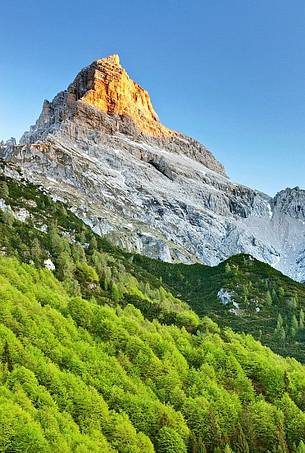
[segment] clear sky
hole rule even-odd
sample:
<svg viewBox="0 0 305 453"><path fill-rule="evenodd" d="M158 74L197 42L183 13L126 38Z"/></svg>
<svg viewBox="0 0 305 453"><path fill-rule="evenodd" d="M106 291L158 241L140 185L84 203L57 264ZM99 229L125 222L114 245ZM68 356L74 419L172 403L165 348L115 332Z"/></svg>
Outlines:
<svg viewBox="0 0 305 453"><path fill-rule="evenodd" d="M305 0L107 0L82 1L78 0L11 0L1 2L0 51L0 138L6 139L13 135L18 138L37 118L44 98L50 99L69 84L79 70L95 59L117 52L130 76L149 91L155 108L164 124L194 137L208 146L223 164L232 179L270 194L288 186L305 185Z"/></svg>

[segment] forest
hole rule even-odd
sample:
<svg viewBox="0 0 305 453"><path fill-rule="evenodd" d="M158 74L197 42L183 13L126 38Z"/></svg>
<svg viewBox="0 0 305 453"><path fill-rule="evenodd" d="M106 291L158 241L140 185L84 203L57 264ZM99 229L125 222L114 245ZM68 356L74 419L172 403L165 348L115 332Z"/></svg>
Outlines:
<svg viewBox="0 0 305 453"><path fill-rule="evenodd" d="M1 210L0 215L0 418L0 452L115 452L206 453L305 452L305 367L294 358L280 356L245 332L214 321L219 315L211 310L214 320L197 306L188 281L200 282L198 276L187 279L178 265L172 265L172 271L160 271L161 263L151 261L149 265L138 257L122 252L94 234L62 204L53 200L33 186L2 176L0 187ZM265 304L278 315L272 318L272 339L275 329L287 331L287 348L291 337L301 342L302 285L296 286L275 274L264 287L264 294L270 292L272 300ZM256 263L249 265L247 257L239 257L222 267L227 281L234 280L236 272L242 281L259 281ZM288 324L292 311L297 319L295 337ZM259 285L252 283L248 289L248 302L253 287L256 299L260 297ZM286 298L295 300L287 310L279 311ZM275 299L273 287L279 277L281 284L274 289L279 298ZM173 283L176 268L182 275ZM20 209L26 210L27 215L17 216ZM53 264L54 270L46 269L46 262ZM183 279L186 287L183 293Z"/></svg>

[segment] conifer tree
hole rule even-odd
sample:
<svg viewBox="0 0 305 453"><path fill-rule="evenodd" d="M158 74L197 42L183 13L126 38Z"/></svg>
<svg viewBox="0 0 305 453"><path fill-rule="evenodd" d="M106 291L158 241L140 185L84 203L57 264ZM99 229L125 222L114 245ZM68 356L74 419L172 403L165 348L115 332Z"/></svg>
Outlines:
<svg viewBox="0 0 305 453"><path fill-rule="evenodd" d="M12 210L7 209L3 211L2 218L4 223L10 228L13 226L14 222L14 217L11 211Z"/></svg>
<svg viewBox="0 0 305 453"><path fill-rule="evenodd" d="M299 318L299 327L302 331L304 328L304 312L302 308L300 309Z"/></svg>
<svg viewBox="0 0 305 453"><path fill-rule="evenodd" d="M9 188L6 182L5 181L1 181L0 184L0 197L5 199L9 197Z"/></svg>
<svg viewBox="0 0 305 453"><path fill-rule="evenodd" d="M97 242L96 238L97 237L93 236L92 237L89 244L89 250L93 252L93 251L97 250L98 245Z"/></svg>
<svg viewBox="0 0 305 453"><path fill-rule="evenodd" d="M193 433L192 432L191 439L191 452L194 453L206 453L206 450L204 442L201 436L202 435L197 435Z"/></svg>
<svg viewBox="0 0 305 453"><path fill-rule="evenodd" d="M284 328L282 315L279 312L277 320L277 325L274 331L274 337L275 341L279 341L282 346L285 346L286 334L285 328Z"/></svg>
<svg viewBox="0 0 305 453"><path fill-rule="evenodd" d="M249 453L249 446L245 435L241 426L239 424L237 431L237 438L235 443L234 444L234 451L237 453Z"/></svg>
<svg viewBox="0 0 305 453"><path fill-rule="evenodd" d="M117 284L113 282L112 285L111 290L111 294L114 301L117 302L121 299L121 293Z"/></svg>
<svg viewBox="0 0 305 453"><path fill-rule="evenodd" d="M42 252L39 240L37 239L39 238L34 238L31 249L31 257L35 264L41 265L42 253Z"/></svg>
<svg viewBox="0 0 305 453"><path fill-rule="evenodd" d="M293 315L291 320L291 324L290 328L291 336L294 337L295 337L298 331L299 326L298 323L297 319L295 315Z"/></svg>
<svg viewBox="0 0 305 453"><path fill-rule="evenodd" d="M227 262L225 265L225 271L226 273L230 273L231 272L231 268L229 263Z"/></svg>
<svg viewBox="0 0 305 453"><path fill-rule="evenodd" d="M13 369L13 365L10 352L9 350L9 346L7 340L6 340L4 344L1 361L2 362L2 366L8 370L10 373Z"/></svg>
<svg viewBox="0 0 305 453"><path fill-rule="evenodd" d="M267 306L271 306L273 301L272 298L270 291L268 290L266 293L266 302Z"/></svg>

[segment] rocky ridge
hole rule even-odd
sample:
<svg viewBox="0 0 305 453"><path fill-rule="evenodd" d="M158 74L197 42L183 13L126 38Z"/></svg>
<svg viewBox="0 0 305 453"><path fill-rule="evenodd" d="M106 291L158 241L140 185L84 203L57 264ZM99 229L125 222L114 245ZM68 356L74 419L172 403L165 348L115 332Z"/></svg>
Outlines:
<svg viewBox="0 0 305 453"><path fill-rule="evenodd" d="M42 112L35 125L23 136L18 146L12 141L0 147L1 158L20 165L25 176L32 181L45 187L55 197L62 199L96 232L107 237L124 248L167 261L179 260L188 263L196 261L214 265L228 257L240 253L248 253L298 280L305 280L305 191L298 188L284 190L273 198L259 192L232 182L227 178L223 167L205 147L194 140L163 126L154 111L148 93L130 79L120 64L117 56L95 61L80 72L70 86L54 98L52 102L45 101Z"/></svg>

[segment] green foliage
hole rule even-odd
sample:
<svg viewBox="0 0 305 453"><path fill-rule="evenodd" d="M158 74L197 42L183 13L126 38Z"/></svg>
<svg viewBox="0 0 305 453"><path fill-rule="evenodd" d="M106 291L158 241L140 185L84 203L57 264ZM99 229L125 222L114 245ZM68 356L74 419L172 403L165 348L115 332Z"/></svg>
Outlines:
<svg viewBox="0 0 305 453"><path fill-rule="evenodd" d="M296 453L305 453L305 443L302 441L301 440L296 450Z"/></svg>
<svg viewBox="0 0 305 453"><path fill-rule="evenodd" d="M132 258L133 264L140 275L144 275L143 269L155 275L167 289L189 303L196 313L202 316L207 315L223 327L231 327L236 331L249 333L280 354L292 356L305 363L305 342L304 321L305 299L305 285L294 281L264 263L258 261L248 255L240 255L232 257L215 267L211 267L200 264L188 265L166 263L137 255ZM217 297L218 291L222 288L226 289L232 296L232 301L239 306L237 311L233 303L224 306ZM279 326L277 322L279 314L283 322Z"/></svg>
<svg viewBox="0 0 305 453"><path fill-rule="evenodd" d="M13 366L9 349L9 346L7 340L6 340L3 347L3 351L1 359L2 366L2 370L4 371L6 370L10 372L13 370Z"/></svg>
<svg viewBox="0 0 305 453"><path fill-rule="evenodd" d="M7 182L2 180L1 182L0 180L0 197L6 199L9 197L9 188Z"/></svg>
<svg viewBox="0 0 305 453"><path fill-rule="evenodd" d="M162 324L155 320L149 321L143 312L131 305L104 303L71 296L50 271L23 264L14 259L0 257L0 348L2 352L0 375L0 404L6 415L0 421L2 431L1 440L12 451L58 451L183 452L212 452L216 451L265 452L273 445L276 451L291 451L305 441L305 372L304 367L294 360L279 357L247 335L236 334L229 330L223 330L206 317L199 321L197 332L192 333L184 327Z"/></svg>
<svg viewBox="0 0 305 453"><path fill-rule="evenodd" d="M156 447L158 452L163 453L186 453L187 449L185 444L179 435L176 431L168 427L164 427L160 429L157 439Z"/></svg>
<svg viewBox="0 0 305 453"><path fill-rule="evenodd" d="M275 328L273 336L274 336L274 341L277 342L282 345L285 346L286 334L285 328L284 328L282 315L279 313L278 315L276 328Z"/></svg>
<svg viewBox="0 0 305 453"><path fill-rule="evenodd" d="M216 267L173 265L123 253L95 235L63 205L54 202L35 187L7 179L6 203L11 207L9 220L0 214L0 247L4 255L0 259L0 451L59 452L187 452L198 453L231 452L240 453L304 451L305 433L305 368L295 360L278 356L246 334L235 333L226 326L252 333L277 350L303 357L304 311L305 292L303 287L257 261L244 256L235 257ZM230 314L216 297L220 287L233 291L242 315ZM24 206L31 214L30 222L19 222L11 212ZM46 259L56 264L54 273L43 268ZM191 310L186 300L196 309L197 314Z"/></svg>
<svg viewBox="0 0 305 453"><path fill-rule="evenodd" d="M302 308L300 309L299 318L299 326L302 331L304 328L304 320L305 322L304 312Z"/></svg>
<svg viewBox="0 0 305 453"><path fill-rule="evenodd" d="M291 324L291 328L290 326L291 333L291 337L295 337L298 331L299 327L298 321L295 315L295 314L292 315Z"/></svg>

